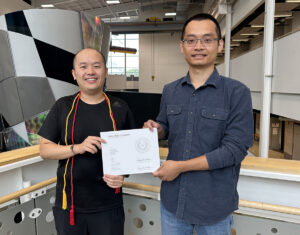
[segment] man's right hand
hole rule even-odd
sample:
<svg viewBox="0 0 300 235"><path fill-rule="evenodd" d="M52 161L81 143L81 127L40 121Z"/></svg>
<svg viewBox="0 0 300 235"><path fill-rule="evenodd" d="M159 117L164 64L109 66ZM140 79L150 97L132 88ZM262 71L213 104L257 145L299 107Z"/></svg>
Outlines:
<svg viewBox="0 0 300 235"><path fill-rule="evenodd" d="M86 152L88 152L92 154L94 154L98 152L98 150L102 148L101 145L103 142L105 145L106 141L105 140L100 138L101 137L93 136L89 136L80 144L78 144L74 145L74 153L77 154L82 154Z"/></svg>
<svg viewBox="0 0 300 235"><path fill-rule="evenodd" d="M153 132L153 128L157 128L158 135L159 139L165 138L164 137L164 131L161 125L158 123L152 120L147 120L149 121L145 122L143 128L149 128L151 132L152 130Z"/></svg>

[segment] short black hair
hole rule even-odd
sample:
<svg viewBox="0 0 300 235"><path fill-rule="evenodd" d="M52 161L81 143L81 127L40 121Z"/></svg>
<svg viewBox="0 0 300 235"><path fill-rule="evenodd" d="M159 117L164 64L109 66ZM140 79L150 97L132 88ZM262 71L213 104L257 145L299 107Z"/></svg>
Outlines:
<svg viewBox="0 0 300 235"><path fill-rule="evenodd" d="M189 25L187 24L194 20L196 21L209 20L213 22L215 24L216 28L216 32L219 40L221 39L221 31L220 26L218 22L212 15L205 13L202 13L195 15L191 17L185 22L182 30L181 39L182 41L184 38L186 26Z"/></svg>
<svg viewBox="0 0 300 235"><path fill-rule="evenodd" d="M97 51L101 56L103 60L105 68L106 68L106 61L105 57L102 52L97 50L93 48L84 48L82 49L75 54L73 60L73 69L75 69L75 61L78 54L82 51L86 49L91 49Z"/></svg>

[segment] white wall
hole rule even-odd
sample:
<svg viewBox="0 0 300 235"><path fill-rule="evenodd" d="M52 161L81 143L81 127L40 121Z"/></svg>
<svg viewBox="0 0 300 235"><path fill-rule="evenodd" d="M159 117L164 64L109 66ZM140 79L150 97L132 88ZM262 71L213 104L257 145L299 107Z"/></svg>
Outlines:
<svg viewBox="0 0 300 235"><path fill-rule="evenodd" d="M186 74L188 70L188 67L185 61L184 57L181 53L179 44L180 40L180 31L175 33L162 33L140 34L139 41L139 91L142 92L157 93L161 93L164 85L177 79L180 78ZM154 80L152 80L152 76L154 76Z"/></svg>
<svg viewBox="0 0 300 235"><path fill-rule="evenodd" d="M300 38L300 31L289 35L274 42L273 74L274 76L272 82L272 92L271 113L281 116L297 120L300 120L300 109L298 108L300 104L300 78L299 80L300 68L299 64L300 58L300 48L299 44ZM250 89L252 94L253 109L261 110L261 95L263 88L263 48L261 47L251 51L232 60L231 61L231 77L241 81L247 85ZM217 70L222 71L223 65L219 65Z"/></svg>

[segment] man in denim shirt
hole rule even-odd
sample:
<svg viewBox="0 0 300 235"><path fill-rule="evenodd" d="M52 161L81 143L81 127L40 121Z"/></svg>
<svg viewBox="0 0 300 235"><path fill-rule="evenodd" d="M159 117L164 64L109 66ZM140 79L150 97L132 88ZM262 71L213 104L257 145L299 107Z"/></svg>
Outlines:
<svg viewBox="0 0 300 235"><path fill-rule="evenodd" d="M198 235L229 235L232 223L232 212L238 208L238 200L237 185L241 163L253 141L253 126L251 96L248 88L240 82L226 77L220 76L214 66L217 53L221 52L224 43L221 37L220 27L218 23L210 14L199 14L188 19L184 25L180 44L181 50L189 66L188 75L165 86L163 91L159 115L156 122L149 120L143 126L151 129L158 128L159 138L167 138L169 142L169 154L167 159L153 175L158 177L162 180L161 195L161 207L162 235L174 235L193 234L194 226Z"/></svg>

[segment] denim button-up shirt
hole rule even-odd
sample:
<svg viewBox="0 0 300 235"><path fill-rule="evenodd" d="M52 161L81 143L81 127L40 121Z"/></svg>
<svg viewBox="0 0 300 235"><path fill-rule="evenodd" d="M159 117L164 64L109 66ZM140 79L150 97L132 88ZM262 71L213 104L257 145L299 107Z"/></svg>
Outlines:
<svg viewBox="0 0 300 235"><path fill-rule="evenodd" d="M209 165L209 170L184 172L171 182L163 181L161 189L161 200L166 209L176 215L177 218L182 219L189 223L202 225L213 224L224 218L238 208L238 201L237 184L241 162L247 154L247 149L253 144L253 117L250 90L241 82L218 75L216 68L204 85L195 90L188 75L165 86L163 91L159 114L156 121L162 126L169 144L169 154L167 160L182 161L198 157L205 154Z"/></svg>

